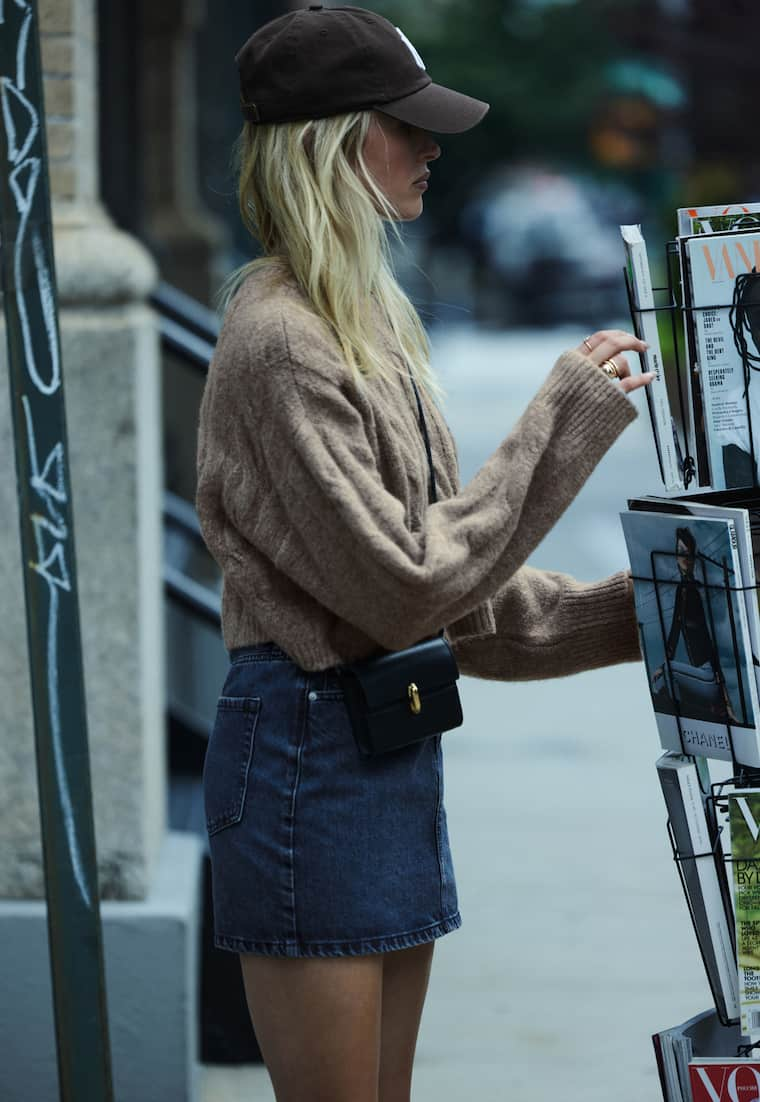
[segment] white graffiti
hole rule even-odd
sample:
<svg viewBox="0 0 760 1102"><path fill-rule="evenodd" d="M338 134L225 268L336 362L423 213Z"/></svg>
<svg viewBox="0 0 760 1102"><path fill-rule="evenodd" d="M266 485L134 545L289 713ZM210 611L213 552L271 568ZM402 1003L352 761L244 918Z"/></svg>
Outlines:
<svg viewBox="0 0 760 1102"><path fill-rule="evenodd" d="M42 469L40 467L30 404L27 396L23 394L21 401L25 416L32 477L30 481L31 486L43 499L55 523L62 527L64 521L53 502L63 505L67 500L64 469L64 450L61 442L56 443L48 456Z"/></svg>
<svg viewBox="0 0 760 1102"><path fill-rule="evenodd" d="M27 2L27 0L14 0L15 5L22 10L29 10L30 6ZM5 23L4 4L4 0L0 0L0 24Z"/></svg>
<svg viewBox="0 0 760 1102"><path fill-rule="evenodd" d="M16 83L18 88L22 90L25 86L25 61L26 57L28 36L31 25L32 17L32 12L30 8L27 8L27 13L21 28L19 35L16 54L16 63L17 67L16 76ZM20 4L16 5L20 7L24 6Z"/></svg>
<svg viewBox="0 0 760 1102"><path fill-rule="evenodd" d="M24 364L30 384L38 394L48 398L61 387L60 354L53 285L43 237L37 225L29 222L42 168L40 158L31 152L40 134L40 118L33 104L24 94L27 50L33 10L27 0L13 0L15 7L25 13L17 37L15 78L0 75L0 99L9 159L9 185L18 216L18 226L13 248L13 287L20 322ZM29 484L45 511L32 513L29 519L33 528L36 557L26 565L48 585L48 609L46 649L49 720L54 764L73 874L84 903L93 907L85 870L85 863L71 797L71 784L63 748L59 686L59 604L62 592L72 593L72 581L67 564L66 545L70 534L62 508L68 503L64 442L56 441L41 464L30 396L24 393L21 397L31 473ZM29 314L30 309L41 311L46 341L38 355L47 368L48 378L44 380L39 369ZM6 23L6 5L0 0L0 23ZM30 256L33 263L33 279L30 275Z"/></svg>
<svg viewBox="0 0 760 1102"><path fill-rule="evenodd" d="M37 277L37 289L47 336L51 362L51 380L49 384L49 391L38 381L37 386L45 393L50 393L60 385L60 363L54 294L45 255L45 247L38 230L35 229L32 236L32 246Z"/></svg>
<svg viewBox="0 0 760 1102"><path fill-rule="evenodd" d="M0 92L2 96L2 103L3 119L8 145L9 158L12 164L17 165L27 154L37 136L39 129L39 121L36 111L31 103L15 83L15 82L4 76L0 81ZM19 149L17 142L17 127L13 112L14 101L28 116L28 125L23 146Z"/></svg>

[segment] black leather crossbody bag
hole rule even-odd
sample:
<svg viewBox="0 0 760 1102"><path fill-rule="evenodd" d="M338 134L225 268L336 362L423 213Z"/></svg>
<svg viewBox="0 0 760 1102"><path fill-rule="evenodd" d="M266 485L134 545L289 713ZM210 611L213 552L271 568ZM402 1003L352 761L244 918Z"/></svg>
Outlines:
<svg viewBox="0 0 760 1102"><path fill-rule="evenodd" d="M458 666L452 650L441 630L439 634L422 640L411 647L335 667L341 681L354 735L361 754L372 756L400 748L459 726L463 723L462 709L456 682L459 676ZM419 392L410 371L410 377L417 402L421 432L425 443L430 473L429 503L436 502L437 496L431 446Z"/></svg>

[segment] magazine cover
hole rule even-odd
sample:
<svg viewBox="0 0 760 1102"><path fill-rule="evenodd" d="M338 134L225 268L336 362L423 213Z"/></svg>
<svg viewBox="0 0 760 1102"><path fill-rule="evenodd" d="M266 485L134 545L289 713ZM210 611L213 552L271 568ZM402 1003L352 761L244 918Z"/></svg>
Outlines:
<svg viewBox="0 0 760 1102"><path fill-rule="evenodd" d="M723 1057L727 1063L736 1062L736 1051L741 1039L738 1025L722 1026L713 1009L699 1014L677 1026L661 1031L657 1034L663 1059L663 1068L666 1078L666 1102L674 1102L679 1099L683 1102L694 1102L689 1091L689 1061L701 1057ZM671 1074L665 1058L669 1052L677 1066L677 1074Z"/></svg>
<svg viewBox="0 0 760 1102"><path fill-rule="evenodd" d="M760 382L749 365L751 359L760 357L760 278L753 270L760 272L760 228L752 232L705 235L687 238L685 243L691 303L695 307L692 326L702 395L705 434L711 486L716 490L753 485L757 482L757 464L752 457L753 450L758 451L754 438L760 431Z"/></svg>
<svg viewBox="0 0 760 1102"><path fill-rule="evenodd" d="M735 528L732 521L632 511L620 514L631 566L641 645L662 748L730 760L732 744L737 763L760 767L760 751L757 728L757 691L751 655L743 594L734 588L742 585Z"/></svg>
<svg viewBox="0 0 760 1102"><path fill-rule="evenodd" d="M678 213L678 236L689 236L697 234L710 234L751 228L760 224L760 203L748 203L723 206L705 206L693 208L679 208Z"/></svg>
<svg viewBox="0 0 760 1102"><path fill-rule="evenodd" d="M657 451L663 483L667 491L684 491L684 480L683 469L679 465L676 447L675 432L668 394L656 313L654 309L655 302L646 245L639 225L621 225L620 229L625 246L634 305L638 310L638 332L641 338L649 344L649 348L643 355L644 370L653 372L655 377L646 389L647 400Z"/></svg>
<svg viewBox="0 0 760 1102"><path fill-rule="evenodd" d="M689 1070L690 1084L693 1102L756 1102L760 1097L760 1062L747 1059L709 1058L695 1058L689 1061Z"/></svg>
<svg viewBox="0 0 760 1102"><path fill-rule="evenodd" d="M745 789L729 792L728 800L734 891L734 904L741 1024L741 1034L753 1042L760 1040L760 789Z"/></svg>
<svg viewBox="0 0 760 1102"><path fill-rule="evenodd" d="M710 503L699 501L694 498L676 501L670 499L650 496L628 500L628 509L668 513L674 515L689 515L722 518L730 520L734 523L737 540L737 550L739 558L751 648L751 655L760 700L760 608L758 604L759 591L756 585L756 568L758 556L754 545L759 542L760 533L755 522L754 540L749 508L723 504L713 503L714 497L710 494Z"/></svg>
<svg viewBox="0 0 760 1102"><path fill-rule="evenodd" d="M735 947L733 940L733 912L727 887L725 865L715 829L715 817L708 813L706 801L710 783L706 759L667 752L658 759L656 767L667 810L673 841L680 859L680 866L696 933L715 1006L724 1020L736 1020L739 1015L739 1006Z"/></svg>

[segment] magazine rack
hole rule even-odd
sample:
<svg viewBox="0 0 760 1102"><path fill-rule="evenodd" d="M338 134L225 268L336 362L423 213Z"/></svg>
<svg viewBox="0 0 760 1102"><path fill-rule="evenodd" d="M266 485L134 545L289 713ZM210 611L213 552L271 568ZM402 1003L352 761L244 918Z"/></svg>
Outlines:
<svg viewBox="0 0 760 1102"><path fill-rule="evenodd" d="M759 588L732 585L730 568L725 560L719 562L700 554L697 559L702 576L693 580L705 593L705 601L712 637L716 637L714 614L714 602L725 603L727 611L743 722L747 725L744 689L742 681L742 666L731 594ZM678 852L670 819L665 825L697 943L713 998L716 1014L722 1025L727 1027L739 1025L740 1018L727 1018L719 1009L721 1001L700 940L697 922L683 867L685 862L705 858L728 863L734 861L730 855L723 852L720 842L723 826L719 824L714 849L708 853L684 854ZM680 585L679 579L658 577L657 562L660 558L677 558L675 550L651 550L650 555L650 576L632 575L634 580L652 583L655 595L664 657L663 666L668 670L668 680L681 753L688 757L692 753L685 743L678 695L673 688L675 680L668 651L668 634L660 587ZM730 778L712 785L707 803L712 805L716 823L722 795L725 789L760 787L760 767L753 769L737 761L732 728L727 718L725 725L732 766L732 774ZM722 584L707 581L705 561L712 562L722 573ZM760 1045L759 1041L754 1044L738 1045L737 1056L747 1055ZM648 675L652 665L647 658L645 641L642 632L642 646ZM760 519L760 496L752 506ZM732 939L734 930L730 926Z"/></svg>
<svg viewBox="0 0 760 1102"><path fill-rule="evenodd" d="M760 273L756 270L736 278L732 304L691 306L682 282L682 254L679 240L670 240L665 246L666 286L653 288L653 305L638 307L630 271L623 269L633 331L641 339L645 314L655 314L670 405L677 417L672 421L675 458L683 479L683 490L659 493L676 503L681 500L726 505L747 510L753 535L760 532L760 486L749 396L753 370L760 370L760 356L749 352L746 341L750 335L760 354ZM733 728L747 724L746 699L742 678L752 677L752 669L741 662L733 593L743 593L751 587L736 585L729 563L712 561L717 570L693 569L693 579L702 589L706 620L712 639L716 639L714 616L719 607L724 622L726 609L737 674L736 691L742 707L730 707L742 718L734 724L725 707L718 723L725 719L726 737L723 750L730 752L731 777L712 785L704 803L715 837L712 851L704 853L679 853L673 827L668 817L667 834L714 1003L716 1017L724 1028L740 1027L740 1018L728 1018L719 1008L723 1001L714 970L710 968L700 936L698 919L690 894L687 862L705 859L714 861L719 871L718 880L728 914L731 909L725 872L736 861L723 843L728 790L760 788L760 768L751 768L737 761ZM691 368L697 361L694 314L728 310L734 343L743 367L744 387L742 397L747 409L747 446L741 445L741 460L751 465L751 470L742 468L742 487L731 490L716 490L699 482L699 472L708 469L707 447L700 432L690 431L689 426L700 426L704 418L702 390ZM633 576L635 580L652 583L656 598L658 623L664 657L661 665L670 697L681 753L689 758L694 753L686 744L682 711L687 697L681 698L668 653L667 606L663 607L664 586L679 585L679 577L658 578L657 564L677 556L674 549L650 552L649 578ZM666 482L653 400L649 388L645 390L661 478ZM736 1057L757 1057L760 1042L737 1045ZM648 676L655 667L648 661L646 636L641 624L640 633ZM726 691L720 664L728 664L718 656L715 681ZM730 935L736 951L734 922L729 922ZM663 1093L668 1090L660 1065ZM722 629L726 645L730 633ZM689 1084L682 1084L685 1098Z"/></svg>
<svg viewBox="0 0 760 1102"><path fill-rule="evenodd" d="M692 356L691 350L687 345L687 332L691 330L684 323L687 316L694 313L729 309L731 313L731 325L744 367L745 387L743 398L746 403L752 478L742 489L760 489L749 401L749 382L754 363L760 365L760 358L749 353L743 332L746 324L743 320L745 309L756 309L760 315L760 304L744 305L735 294L733 305L720 304L695 307L685 303L680 280L681 260L678 240L671 240L665 246L667 286L653 288L656 305L644 308L636 305L632 281L628 268L623 269L630 314L635 335L642 339L642 314L654 313L660 331L660 317L668 316L672 341L669 363L664 363L665 377L676 378L681 427L702 416L701 393L699 387L694 387L692 408L687 413L686 376ZM688 440L674 429L674 441L678 464L682 471L685 491L696 480L698 472L697 457L690 454ZM664 483L664 468L657 433L653 432L660 471ZM654 427L654 419L651 394L646 390L650 418ZM760 275L753 270L750 277L760 280ZM657 305L657 297L663 300Z"/></svg>
<svg viewBox="0 0 760 1102"><path fill-rule="evenodd" d="M718 1008L720 1002L719 993L715 990L698 932L698 927L683 868L685 862L707 858L730 865L736 860L730 853L723 851L720 840L724 829L718 818L718 810L726 811L721 804L725 790L735 790L744 787L760 787L760 770L749 770L741 766L736 774L724 780L711 785L711 793L706 802L713 810L713 814L718 825L715 842L712 851L696 854L682 854L678 852L670 821L667 822L667 832L693 928L715 1005L715 1012L721 1024L726 1027L740 1025L740 1018L727 1018ZM737 1056L747 1056L760 1046L760 1041L748 1044L737 1045ZM734 928L730 927L734 951L736 950Z"/></svg>

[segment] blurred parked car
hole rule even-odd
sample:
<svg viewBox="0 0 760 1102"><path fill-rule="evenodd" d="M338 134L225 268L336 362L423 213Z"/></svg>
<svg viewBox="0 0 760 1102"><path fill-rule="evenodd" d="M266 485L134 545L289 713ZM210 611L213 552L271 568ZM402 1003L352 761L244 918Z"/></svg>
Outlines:
<svg viewBox="0 0 760 1102"><path fill-rule="evenodd" d="M513 324L546 325L570 321L593 323L625 318L628 312L623 279L624 255L618 227L621 222L641 220L636 198L624 188L607 189L589 179L531 165L507 169L491 177L463 209L461 232L473 254L477 309L483 320Z"/></svg>

